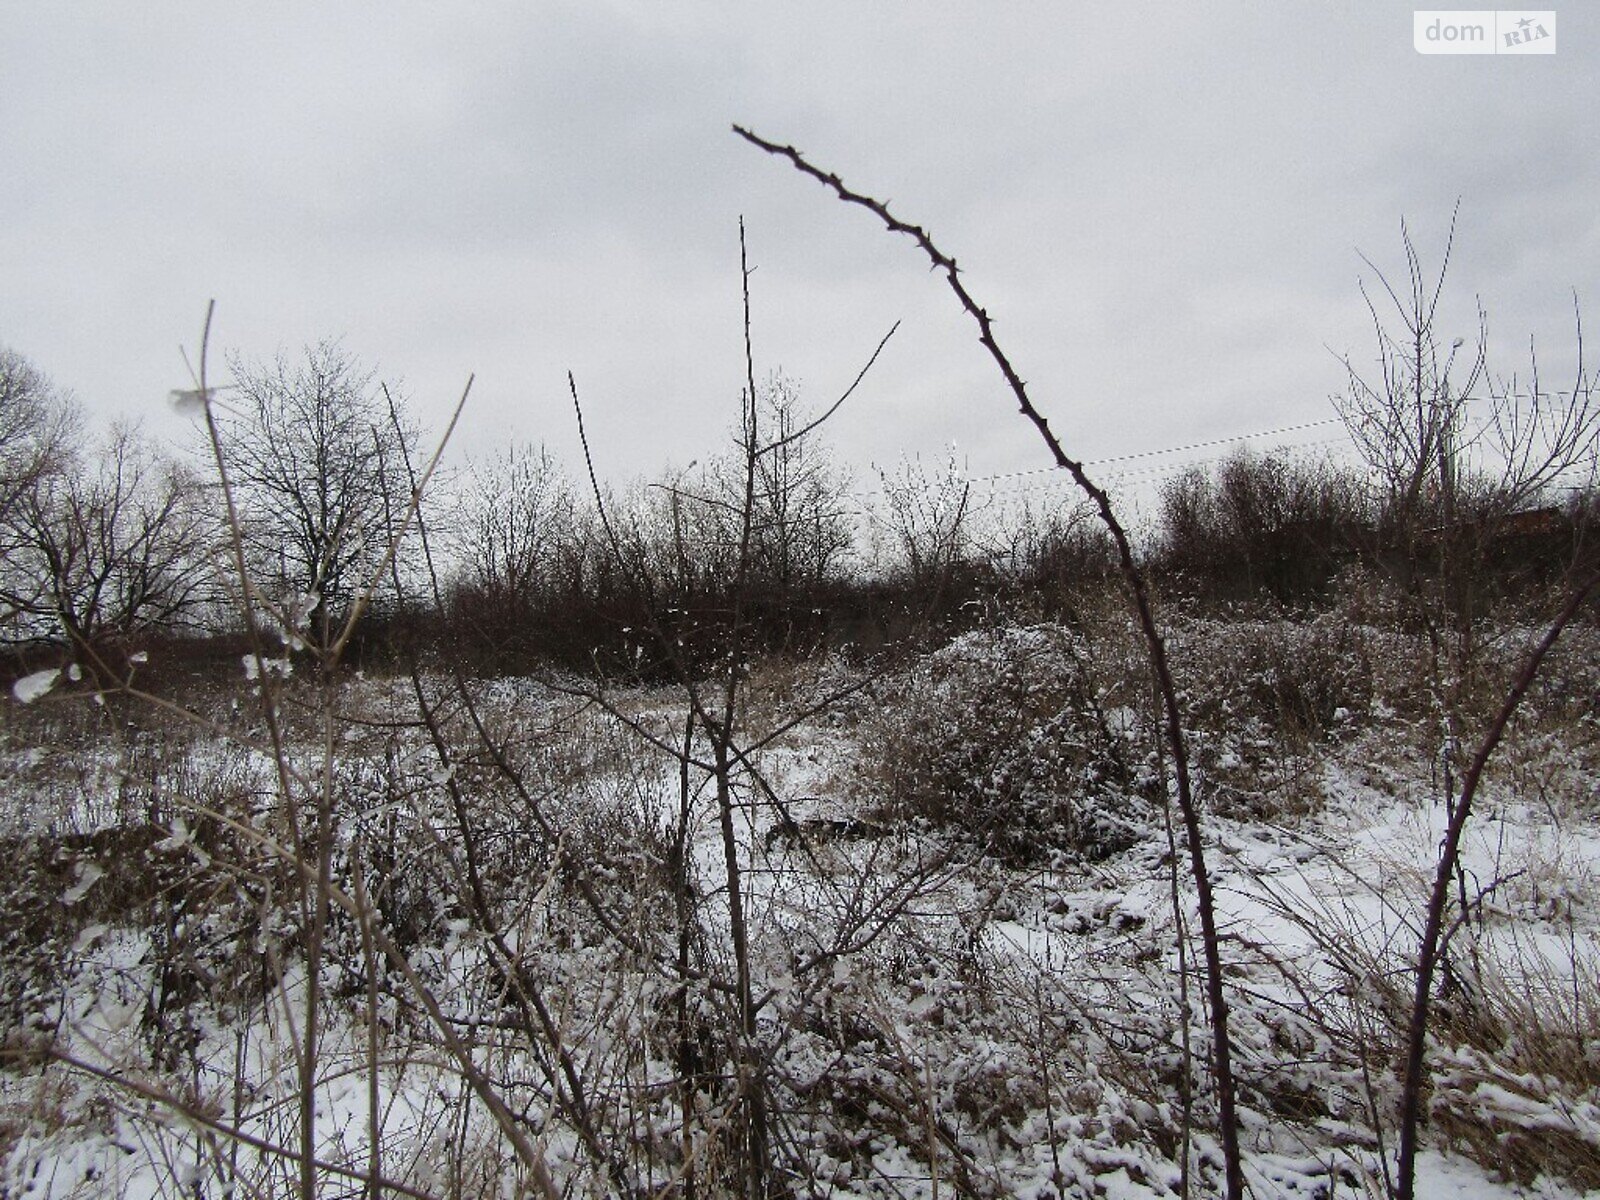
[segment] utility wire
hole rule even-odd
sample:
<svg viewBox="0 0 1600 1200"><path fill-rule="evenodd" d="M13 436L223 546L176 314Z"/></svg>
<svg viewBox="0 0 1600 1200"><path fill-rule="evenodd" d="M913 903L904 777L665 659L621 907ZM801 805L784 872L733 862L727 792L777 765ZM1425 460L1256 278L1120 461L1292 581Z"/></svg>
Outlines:
<svg viewBox="0 0 1600 1200"><path fill-rule="evenodd" d="M1341 417L1333 417L1271 429L1248 432L1175 446L1144 450L1086 461L1086 467L1102 467L1157 458L1199 450L1233 446L1240 443L1343 424ZM1057 475L1059 469L1051 466L972 476L959 476L962 485L985 486L989 495L1023 493L1070 485L1072 481L1063 474L1058 480L1049 477ZM1117 483L1177 471L1218 461L1224 456L1210 456L1178 463L1153 466L1115 473ZM945 485L937 468L932 477L919 481L904 479L895 481L895 486L927 491ZM1340 444L1344 437L1291 442L1283 448L1296 450ZM883 487L854 488L849 495L862 501L883 494ZM1001 488L992 486L999 482L1044 477L1036 484Z"/></svg>
<svg viewBox="0 0 1600 1200"><path fill-rule="evenodd" d="M1179 446L1147 450L1087 461L1084 466L1095 467L1196 450L1235 444L1242 441L1277 436L1341 423L1342 419L1336 416L1312 422L1197 442ZM1024 470L972 477L970 481L974 483L1051 473L1059 469L1055 467L1041 467Z"/></svg>

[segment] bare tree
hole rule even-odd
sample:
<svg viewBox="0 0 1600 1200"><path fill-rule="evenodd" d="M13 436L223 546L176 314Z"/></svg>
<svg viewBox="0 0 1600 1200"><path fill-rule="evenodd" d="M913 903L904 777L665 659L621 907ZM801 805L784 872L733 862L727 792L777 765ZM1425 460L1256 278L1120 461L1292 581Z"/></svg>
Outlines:
<svg viewBox="0 0 1600 1200"><path fill-rule="evenodd" d="M551 601L559 579L558 568L578 533L576 503L570 484L547 448L541 445L510 448L493 457L473 464L448 527L456 564L456 604L470 621L488 626L498 637L517 623L526 622Z"/></svg>
<svg viewBox="0 0 1600 1200"><path fill-rule="evenodd" d="M69 452L77 426L76 414L69 400L41 373L18 353L0 346L0 518L7 512L20 496L42 474L60 465Z"/></svg>
<svg viewBox="0 0 1600 1200"><path fill-rule="evenodd" d="M1592 564L1577 573L1541 640L1532 648L1469 755L1463 751L1469 714L1467 688L1475 667L1484 570L1490 550L1529 506L1549 504L1563 483L1591 495L1600 461L1600 406L1594 399L1596 379L1584 366L1581 315L1575 314L1575 363L1570 389L1546 390L1533 343L1526 377L1495 378L1487 363L1487 319L1479 306L1477 336L1467 359L1460 356L1467 339L1457 338L1443 351L1436 321L1454 239L1454 217L1437 274L1426 273L1408 231L1401 225L1408 281L1403 292L1377 271L1395 317L1366 295L1378 345L1379 377L1369 381L1346 359L1349 390L1335 402L1381 490L1388 554L1381 560L1399 584L1432 648L1432 684L1441 713L1440 779L1447 824L1437 857L1417 955L1401 1083L1399 1143L1393 1193L1402 1200L1415 1195L1415 1170L1427 1077L1425 1061L1435 981L1447 965L1451 937L1466 925L1468 900L1461 860L1462 841L1483 772L1555 641L1600 582Z"/></svg>
<svg viewBox="0 0 1600 1200"><path fill-rule="evenodd" d="M1347 388L1334 402L1378 489L1382 541L1379 562L1414 605L1414 614L1453 658L1452 671L1470 677L1474 650L1473 622L1481 615L1484 558L1516 515L1536 506L1554 506L1562 486L1582 492L1592 489L1600 462L1600 406L1595 397L1596 377L1585 367L1581 318L1575 309L1575 361L1568 388L1552 390L1530 340L1528 372L1498 377L1489 366L1487 318L1480 305L1473 338L1455 337L1446 350L1437 317L1454 243L1454 216L1437 273L1427 271L1405 225L1401 225L1407 276L1401 287L1373 266L1382 292L1376 296L1363 289L1376 341L1378 375L1363 374L1346 356Z"/></svg>
<svg viewBox="0 0 1600 1200"><path fill-rule="evenodd" d="M63 639L103 659L111 644L152 630L176 628L188 622L206 598L210 572L206 557L217 536L217 524L205 515L196 480L180 466L159 456L128 426L115 427L91 464L74 462L38 473L13 504L9 520L13 572L0 585L0 601L21 614L23 632Z"/></svg>
<svg viewBox="0 0 1600 1200"><path fill-rule="evenodd" d="M1373 471L1382 490L1385 520L1402 536L1414 537L1436 515L1451 519L1461 484L1462 453L1467 449L1466 406L1471 393L1486 377L1486 319L1479 310L1479 334L1468 361L1459 355L1466 341L1458 337L1446 351L1441 349L1435 322L1453 242L1454 221L1438 275L1429 279L1407 231L1402 227L1409 289L1403 298L1380 270L1378 279L1400 318L1398 329L1388 324L1377 300L1362 288L1376 336L1379 377L1370 381L1345 357L1349 389L1334 401L1361 455Z"/></svg>
<svg viewBox="0 0 1600 1200"><path fill-rule="evenodd" d="M759 390L758 401L769 442L757 458L752 501L755 506L752 546L752 573L758 584L765 584L786 601L799 589L815 589L830 580L853 545L853 527L846 505L849 475L835 463L803 406L796 383L780 373L773 373Z"/></svg>
<svg viewBox="0 0 1600 1200"><path fill-rule="evenodd" d="M919 459L905 458L893 472L879 468L885 510L880 523L892 569L904 575L915 589L922 591L946 576L952 567L968 555L972 535L971 488L952 449L940 466L930 473Z"/></svg>
<svg viewBox="0 0 1600 1200"><path fill-rule="evenodd" d="M281 356L270 363L232 362L237 387L221 417L223 446L253 583L279 611L321 635L367 598L357 593L382 577L381 564L389 550L393 511L410 492L403 463L417 439L400 404L336 342L325 341L307 348L296 361Z"/></svg>
<svg viewBox="0 0 1600 1200"><path fill-rule="evenodd" d="M0 346L0 630L9 631L30 613L43 583L24 566L21 556L22 526L13 520L20 501L47 476L64 468L71 459L78 430L78 418L70 401L40 372L18 353Z"/></svg>

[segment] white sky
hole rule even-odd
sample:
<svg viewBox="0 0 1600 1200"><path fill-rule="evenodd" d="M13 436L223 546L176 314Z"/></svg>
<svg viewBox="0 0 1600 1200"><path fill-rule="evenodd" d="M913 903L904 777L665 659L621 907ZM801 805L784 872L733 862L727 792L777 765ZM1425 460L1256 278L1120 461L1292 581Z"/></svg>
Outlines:
<svg viewBox="0 0 1600 1200"><path fill-rule="evenodd" d="M162 437L182 434L164 398L187 381L178 346L195 347L207 299L218 301L214 346L260 358L330 336L402 388L435 428L473 371L478 382L454 452L477 455L514 441L547 441L570 466L578 464L565 372L577 374L602 470L614 479L685 464L725 438L742 381L736 220L745 215L751 243L758 373L782 368L820 408L841 391L894 320L905 322L874 373L829 429L862 478L905 453L939 457L953 441L973 475L1025 470L1046 462L949 293L909 244L729 133L733 121L787 143L931 229L997 319L1000 338L1074 454L1093 460L1323 420L1344 378L1333 350L1371 358L1357 249L1398 272L1402 217L1434 262L1455 200L1463 203L1450 294L1466 334L1476 294L1488 309L1501 371L1518 369L1535 334L1546 370L1571 371L1574 290L1593 313L1600 297L1600 15L1591 4L1559 10L1559 53L1541 58L1420 56L1412 48L1412 8L1391 2L1167 4L851 2L436 4L0 3L0 342L22 353L97 414L139 416ZM1278 439L1292 443L1336 436L1325 426Z"/></svg>

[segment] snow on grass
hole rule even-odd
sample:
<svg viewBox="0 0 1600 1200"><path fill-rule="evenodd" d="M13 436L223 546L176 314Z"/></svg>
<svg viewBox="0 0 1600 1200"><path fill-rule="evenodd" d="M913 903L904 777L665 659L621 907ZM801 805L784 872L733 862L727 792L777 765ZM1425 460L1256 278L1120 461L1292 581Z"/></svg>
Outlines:
<svg viewBox="0 0 1600 1200"><path fill-rule="evenodd" d="M1194 1195L1216 1188L1219 1158L1206 1133L1205 1029L1191 943L1186 1015L1177 970L1179 929L1194 927L1194 896L1159 827L1106 861L1003 866L971 845L919 827L859 822L875 801L856 727L823 719L791 732L760 755L762 775L801 825L798 837L773 837L781 818L758 788L741 788L736 824L755 949L752 966L775 1091L819 1195L1169 1197L1178 1194L1184 1026L1194 1061ZM1391 1103L1381 1076L1369 1096L1362 1070L1387 1070L1381 1043L1365 1062L1347 1034L1388 1018L1359 969L1404 987L1418 909L1444 820L1427 767L1395 755L1379 733L1303 755L1321 807L1286 824L1237 815L1208 819L1237 1023L1249 1176L1256 1197L1363 1197L1383 1190L1368 1102ZM293 1140L294 1029L305 995L293 925L232 933L270 978L264 997L185 1006L178 1071L152 1058L161 957L153 926L104 908L103 892L122 877L84 859L58 874L65 962L53 1009L38 1008L28 1037L55 1026L63 1052L176 1089L188 1086L255 1137ZM553 1004L577 1066L631 1152L676 1153L678 1053L670 1017L683 994L710 1036L727 1015L725 997L644 968L591 921L556 868L508 852L508 876L492 879L513 907L501 940ZM177 1188L289 1190L289 1167L252 1151L227 1148L128 1093L57 1067L0 1073L0 1195L172 1195ZM1467 843L1467 885L1481 902L1459 936L1479 957L1482 984L1565 987L1594 955L1600 840L1590 827L1490 786ZM567 827L579 864L641 938L668 922L660 834L679 804L677 764L606 725L578 724L538 762L560 780L539 798ZM403 988L391 978L379 1003L378 1129L388 1174L439 1195L472 1172L482 1195L506 1186L508 1151ZM481 1065L542 1129L554 1173L580 1191L600 1178L549 1094L537 1040L517 1018L493 949L459 894L422 913L407 955ZM1504 1053L1456 1039L1435 1044L1437 1144L1466 1150L1472 1128L1600 1145L1598 1098ZM357 800L338 852L350 852L356 820L380 820L414 871L454 835L447 789L483 787L482 762L440 763L416 731L376 748L355 728L341 743L340 777ZM354 961L331 963L316 1142L324 1158L362 1169L370 1124L364 973ZM697 962L727 972L726 893L714 803L700 790L688 848L701 920ZM1578 1195L1574 1186L1432 1153L1423 1156L1418 1193L1478 1199ZM270 761L198 740L179 759L204 788L233 787L269 820ZM495 681L483 701L523 748L559 724L571 705L526 681ZM199 822L173 814L151 847L213 880L229 863L198 859ZM1276 754L1222 728L1211 736L1212 766L1235 780ZM683 712L669 692L623 696L632 716L677 737ZM525 815L488 809L494 848L530 838ZM114 829L110 795L79 796L85 823ZM352 699L380 718L401 689L371 684ZM1118 735L1137 741L1137 713L1115 708ZM106 791L126 785L104 771L79 777ZM674 1178L670 1156L654 1161L654 1185ZM883 912L883 931L852 943Z"/></svg>

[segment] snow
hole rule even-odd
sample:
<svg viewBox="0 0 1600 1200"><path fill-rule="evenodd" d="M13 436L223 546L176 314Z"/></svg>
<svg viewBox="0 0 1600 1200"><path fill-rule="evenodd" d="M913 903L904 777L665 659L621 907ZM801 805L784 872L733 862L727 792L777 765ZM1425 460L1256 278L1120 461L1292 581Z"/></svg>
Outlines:
<svg viewBox="0 0 1600 1200"><path fill-rule="evenodd" d="M52 668L35 672L16 680L12 688L13 695L17 701L23 704L32 704L47 694L53 689L62 673L61 668Z"/></svg>
<svg viewBox="0 0 1600 1200"><path fill-rule="evenodd" d="M252 652L241 656L246 680L253 682L259 680L264 676L287 677L293 673L292 660L287 656L276 658L259 656Z"/></svg>
<svg viewBox="0 0 1600 1200"><path fill-rule="evenodd" d="M756 788L741 792L735 821L761 1010L758 1022L821 1195L933 1196L928 1120L937 1124L938 1195L959 1193L952 1171L968 1169L979 1194L1151 1198L1177 1195L1185 984L1196 1085L1192 1194L1216 1194L1220 1153L1210 1139L1194 892L1159 826L1110 858L1003 865L925 827L890 826L861 719L808 722L760 752L762 778L809 833L799 840L770 837L778 817ZM1447 817L1426 754L1409 760L1366 701L1337 712L1338 736L1295 762L1318 806L1291 818L1212 814L1205 821L1236 1023L1248 1175L1255 1197L1359 1197L1383 1192L1368 1104L1392 1104L1381 1046L1364 1065L1342 1040L1374 1019L1383 980L1406 981L1420 895ZM53 1030L59 1051L131 1077L191 1089L253 1136L282 1140L292 1128L297 1034L308 992L293 905L270 908L259 889L282 831L271 761L257 750L197 738L161 796L171 806L137 853L111 835L48 864L65 971L27 1028ZM654 887L681 799L677 763L528 680L487 683L478 698L539 791L482 808L484 869L508 906L499 942L543 989L579 1071L605 1091L606 1113L633 1112L677 1153L676 1046L664 1021L682 994L671 973L651 973L585 912L570 876L582 871L644 939L671 918ZM440 762L419 730L354 723L339 736L337 865L362 841L401 858L383 903L413 913L405 958L474 1055L540 1128L553 1173L581 1193L597 1179L514 1020L497 951L462 896L425 871L453 836L452 789L476 799L492 775L468 756ZM389 977L371 1014L358 944L348 929L322 980L328 1007L316 1094L319 1155L360 1167L373 1120L392 1170L410 1184L444 1194L463 1163L508 1163L509 1154L401 980ZM1485 896L1456 937L1480 984L1568 981L1597 954L1600 839L1578 796L1550 789L1536 802L1499 776L1487 785L1465 846L1466 885ZM207 1140L163 1108L83 1075L55 1067L1 1073L0 1194L44 1198L224 1189L229 1179ZM1512 1055L1438 1037L1430 1046L1434 1126L1419 1164L1418 1195L1480 1200L1579 1195L1569 1181L1495 1176L1449 1129L1600 1145L1600 1098ZM149 1045L170 945L182 945L204 971L270 982L188 1005L178 1072L159 1070ZM687 832L707 964L726 970L728 902L715 804L701 790ZM133 773L83 769L68 828L118 834L117 804ZM1259 731L1242 720L1199 737L1202 771L1263 771ZM196 885L168 926L118 907L141 869ZM682 709L672 693L637 690L607 698L666 740L681 736ZM532 834L531 803L560 824L577 861L560 868ZM712 1029L727 1018L727 996L691 980L687 1007ZM1111 697L1105 724L1129 745L1146 735L1141 709ZM340 701L382 715L404 689L368 680ZM239 1157L240 1187L272 1194L277 1167L246 1150ZM901 904L881 936L829 953L891 903ZM9 761L59 771L62 748L25 747ZM225 794L245 804L220 837L205 808ZM319 778L313 746L291 748L294 786ZM510 1171L480 1180L484 1195L515 1186ZM1033 633L1016 641L1040 654L1057 643ZM957 648L979 660L989 644L975 637ZM569 741L538 741L571 720ZM369 1032L381 1065L369 1080Z"/></svg>
<svg viewBox="0 0 1600 1200"><path fill-rule="evenodd" d="M69 907L80 902L100 879L104 877L105 872L99 865L91 862L83 862L78 864L75 871L78 880L63 893L62 902Z"/></svg>

